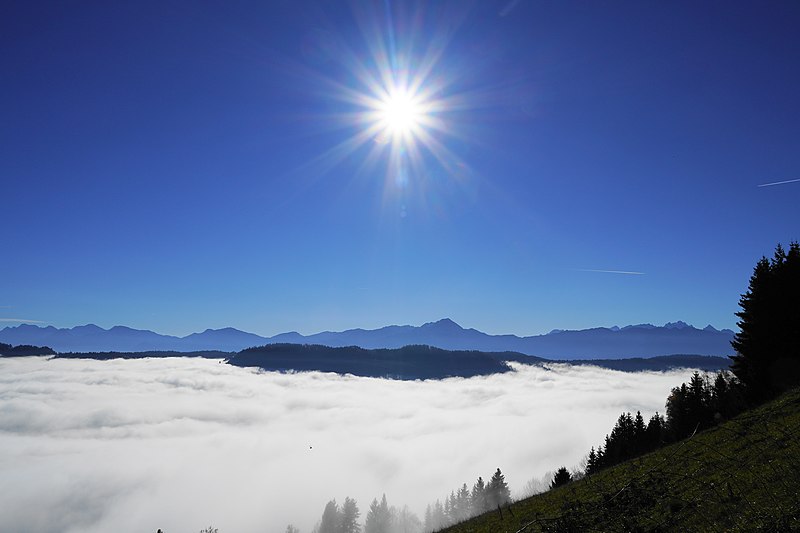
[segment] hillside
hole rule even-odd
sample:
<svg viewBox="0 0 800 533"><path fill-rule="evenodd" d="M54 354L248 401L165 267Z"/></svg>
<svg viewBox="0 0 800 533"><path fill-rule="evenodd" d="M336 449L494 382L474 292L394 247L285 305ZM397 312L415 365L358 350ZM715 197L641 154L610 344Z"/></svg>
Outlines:
<svg viewBox="0 0 800 533"><path fill-rule="evenodd" d="M26 356L55 355L56 352L49 347L45 346L19 345L15 346L9 345L11 344L0 343L0 357L19 357Z"/></svg>
<svg viewBox="0 0 800 533"><path fill-rule="evenodd" d="M523 500L503 510L502 520L497 510L443 530L449 533L526 533L544 531L800 531L800 412L800 389L796 389L769 404L745 413L726 423L683 441L552 491Z"/></svg>
<svg viewBox="0 0 800 533"><path fill-rule="evenodd" d="M227 362L235 366L256 367L273 371L320 371L371 377L386 377L405 380L424 379L440 379L448 377L469 377L511 371L510 367L504 363L503 355L473 351L451 351L425 346L407 346L397 349L378 349L368 350L357 347L342 347L334 348L316 345L273 344L260 347L246 349L232 356ZM533 363L543 360L530 356L525 356Z"/></svg>

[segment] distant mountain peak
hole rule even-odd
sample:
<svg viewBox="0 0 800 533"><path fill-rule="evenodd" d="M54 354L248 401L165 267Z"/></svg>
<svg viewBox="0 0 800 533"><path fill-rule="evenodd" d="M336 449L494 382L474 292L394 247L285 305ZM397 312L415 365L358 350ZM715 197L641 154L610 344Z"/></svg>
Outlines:
<svg viewBox="0 0 800 533"><path fill-rule="evenodd" d="M683 329L690 328L694 327L684 322L679 320L680 321L673 322L669 322L664 325L664 328L669 329Z"/></svg>
<svg viewBox="0 0 800 533"><path fill-rule="evenodd" d="M718 331L708 325L703 332L681 321L669 323L664 326L644 324L621 327L601 327L582 330L554 330L550 334L521 337L514 335L490 335L471 328L466 330L449 317L417 326L389 326L372 330L358 329L341 332L322 332L307 336L292 332L266 337L232 328L211 329L181 337L158 334L152 331L119 326L107 330L92 324L70 328L57 329L30 325L0 328L0 342L16 345L47 345L60 352L125 351L167 350L180 351L207 350L237 351L253 346L261 346L274 343L317 344L329 346L359 346L363 348L398 348L408 345L428 345L451 350L512 351L557 359L642 357L679 353L685 354L726 355L732 353L730 343L734 333L729 330Z"/></svg>
<svg viewBox="0 0 800 533"><path fill-rule="evenodd" d="M640 323L642 324L631 325L625 326L619 329L624 330L626 330L634 328L643 329L656 329L657 327L652 324L648 323Z"/></svg>
<svg viewBox="0 0 800 533"><path fill-rule="evenodd" d="M98 331L107 331L93 323L90 323L85 325L72 328L74 330L82 330L87 331L85 330Z"/></svg>
<svg viewBox="0 0 800 533"><path fill-rule="evenodd" d="M703 328L704 331L717 332L719 331L710 324Z"/></svg>
<svg viewBox="0 0 800 533"><path fill-rule="evenodd" d="M216 329L212 328L208 328L202 333L215 333L222 332L229 333L231 332L242 333L242 331L232 327L223 327L225 328L220 328Z"/></svg>
<svg viewBox="0 0 800 533"><path fill-rule="evenodd" d="M434 328L439 329L445 329L462 330L463 328L458 324L449 318L443 318L435 322L431 322L425 323L422 327Z"/></svg>

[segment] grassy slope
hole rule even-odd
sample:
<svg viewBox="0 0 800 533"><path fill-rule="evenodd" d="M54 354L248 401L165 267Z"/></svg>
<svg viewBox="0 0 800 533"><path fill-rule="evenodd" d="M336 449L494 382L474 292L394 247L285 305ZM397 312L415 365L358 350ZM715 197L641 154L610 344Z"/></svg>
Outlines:
<svg viewBox="0 0 800 533"><path fill-rule="evenodd" d="M512 504L513 518L506 509L501 520L496 511L448 528L447 532L484 533L554 531L800 531L800 389L796 389L775 401L691 438L558 489Z"/></svg>

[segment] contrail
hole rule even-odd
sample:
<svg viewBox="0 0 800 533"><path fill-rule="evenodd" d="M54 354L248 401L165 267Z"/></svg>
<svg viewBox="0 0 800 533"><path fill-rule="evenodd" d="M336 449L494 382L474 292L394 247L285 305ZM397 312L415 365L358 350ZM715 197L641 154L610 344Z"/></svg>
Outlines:
<svg viewBox="0 0 800 533"><path fill-rule="evenodd" d="M790 179L792 180L787 180L783 181L768 183L758 185L757 187L765 187L784 184L792 183L796 182L800 182L800 179Z"/></svg>
<svg viewBox="0 0 800 533"><path fill-rule="evenodd" d="M13 318L0 318L0 322L25 323L45 323L44 321L36 320L25 319Z"/></svg>
<svg viewBox="0 0 800 533"><path fill-rule="evenodd" d="M646 275L642 272L632 271L608 270L596 269L572 269L574 270L584 272L610 273L615 274L638 275Z"/></svg>

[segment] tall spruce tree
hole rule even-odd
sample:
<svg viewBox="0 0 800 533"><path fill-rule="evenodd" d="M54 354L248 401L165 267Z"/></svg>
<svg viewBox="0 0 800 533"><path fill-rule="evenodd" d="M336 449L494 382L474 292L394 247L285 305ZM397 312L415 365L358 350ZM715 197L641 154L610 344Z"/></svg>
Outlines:
<svg viewBox="0 0 800 533"><path fill-rule="evenodd" d="M764 257L756 264L750 280L747 292L742 295L739 302L742 311L736 313L740 330L735 336L732 345L737 353L733 358L732 371L744 386L746 395L751 402L758 403L800 383L800 244L792 242L787 253L781 246L777 245L772 261Z"/></svg>
<svg viewBox="0 0 800 533"><path fill-rule="evenodd" d="M358 521L360 514L356 500L346 497L341 507L340 514L340 518L339 531L342 533L360 533L360 527Z"/></svg>
<svg viewBox="0 0 800 533"><path fill-rule="evenodd" d="M501 470L498 468L490 480L486 488L486 496L487 504L490 509L493 508L504 505L510 501L510 491Z"/></svg>
<svg viewBox="0 0 800 533"><path fill-rule="evenodd" d="M392 524L392 514L389 508L385 494L380 502L374 499L366 516L364 526L364 533L388 533Z"/></svg>
<svg viewBox="0 0 800 533"><path fill-rule="evenodd" d="M321 533L340 533L341 515L337 504L335 500L331 500L326 504L320 523L318 531Z"/></svg>
<svg viewBox="0 0 800 533"><path fill-rule="evenodd" d="M471 496L471 515L478 515L483 513L488 509L486 499L486 488L482 477L479 477L473 486Z"/></svg>

